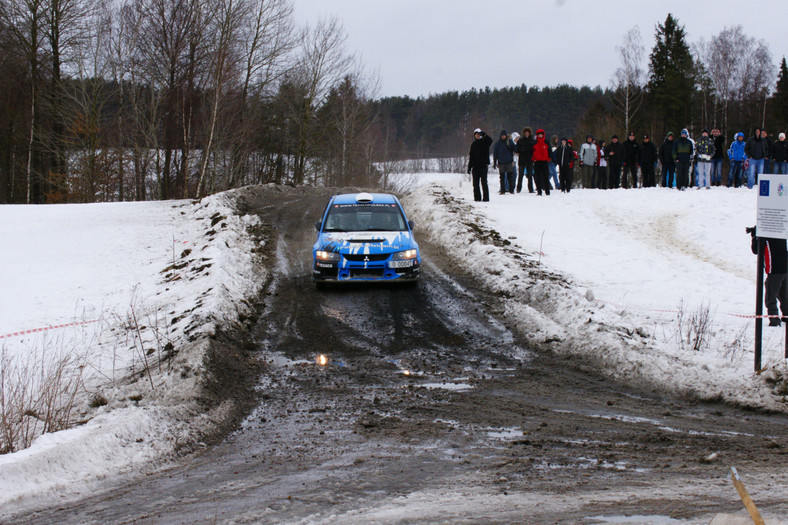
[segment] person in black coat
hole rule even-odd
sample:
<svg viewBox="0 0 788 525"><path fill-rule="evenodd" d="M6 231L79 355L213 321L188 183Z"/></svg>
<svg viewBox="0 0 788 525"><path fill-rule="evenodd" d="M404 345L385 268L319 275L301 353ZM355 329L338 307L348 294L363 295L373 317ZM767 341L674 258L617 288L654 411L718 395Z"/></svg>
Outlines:
<svg viewBox="0 0 788 525"><path fill-rule="evenodd" d="M677 189L682 190L689 186L689 172L695 152L694 144L689 138L689 131L685 128L680 131L680 138L674 141L673 148L673 157L677 170Z"/></svg>
<svg viewBox="0 0 788 525"><path fill-rule="evenodd" d="M774 141L770 138L766 130L762 129L761 132L761 138L766 144L767 153L764 159L763 169L763 173L772 173L771 160L771 152Z"/></svg>
<svg viewBox="0 0 788 525"><path fill-rule="evenodd" d="M505 130L501 130L500 139L495 144L493 151L493 165L499 169L500 187L499 195L508 192L514 195L516 177L514 165L514 159L515 145Z"/></svg>
<svg viewBox="0 0 788 525"><path fill-rule="evenodd" d="M490 163L490 147L494 141L482 130L478 128L474 131L474 140L470 146L468 172L473 178L474 201L489 201L489 191L487 179L489 163Z"/></svg>
<svg viewBox="0 0 788 525"><path fill-rule="evenodd" d="M620 187L621 170L625 153L623 145L618 140L617 135L613 135L610 143L607 148L606 152L608 160L609 170L609 180L611 189Z"/></svg>
<svg viewBox="0 0 788 525"><path fill-rule="evenodd" d="M756 127L754 135L747 140L745 147L745 152L749 161L748 180L748 188L751 188L757 181L757 175L764 173L764 163L769 154L769 143L761 137L761 128Z"/></svg>
<svg viewBox="0 0 788 525"><path fill-rule="evenodd" d="M639 149L638 158L638 165L641 171L642 177L642 187L655 187L655 174L654 169L656 165L658 156L658 152L655 146L651 141L649 135L645 134L643 138L643 142Z"/></svg>
<svg viewBox="0 0 788 525"><path fill-rule="evenodd" d="M516 189L517 193L521 192L523 185L523 179L527 176L527 187L529 193L534 193L533 160L532 162L533 148L536 142L532 135L532 131L530 127L525 127L522 132L522 135L518 141L516 147L516 152L518 155L518 177Z"/></svg>
<svg viewBox="0 0 788 525"><path fill-rule="evenodd" d="M575 153L567 138L562 138L560 144L552 153L552 160L559 168L559 180L561 192L569 193L573 183L573 169L575 158Z"/></svg>
<svg viewBox="0 0 788 525"><path fill-rule="evenodd" d="M672 132L668 132L665 139L659 149L658 154L658 158L662 168L661 184L668 188L673 188L675 182L676 168L675 161L672 154L673 150L674 135Z"/></svg>
<svg viewBox="0 0 788 525"><path fill-rule="evenodd" d="M785 133L780 133L777 141L773 142L771 149L771 155L773 167L772 168L773 173L778 174L788 174L788 141Z"/></svg>
<svg viewBox="0 0 788 525"><path fill-rule="evenodd" d="M640 147L636 140L634 132L630 131L628 138L623 145L625 152L624 157L623 168L622 185L625 189L630 187L629 181L631 175L631 188L637 188L638 180L638 172L637 167L639 151Z"/></svg>

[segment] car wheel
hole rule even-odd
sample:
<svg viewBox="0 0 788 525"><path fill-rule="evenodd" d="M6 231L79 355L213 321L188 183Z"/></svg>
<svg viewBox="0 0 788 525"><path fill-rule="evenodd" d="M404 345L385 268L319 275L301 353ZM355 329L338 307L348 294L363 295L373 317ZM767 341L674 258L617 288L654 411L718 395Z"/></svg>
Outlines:
<svg viewBox="0 0 788 525"><path fill-rule="evenodd" d="M321 281L315 281L315 287L318 291L322 291L326 290L327 286L325 282Z"/></svg>

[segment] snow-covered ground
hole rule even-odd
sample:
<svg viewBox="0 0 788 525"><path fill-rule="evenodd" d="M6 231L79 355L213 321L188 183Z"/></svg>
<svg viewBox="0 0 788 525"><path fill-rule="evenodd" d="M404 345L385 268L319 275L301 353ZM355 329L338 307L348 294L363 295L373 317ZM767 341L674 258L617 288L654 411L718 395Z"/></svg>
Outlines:
<svg viewBox="0 0 788 525"><path fill-rule="evenodd" d="M765 327L763 362L767 371L757 376L753 371L754 321L745 317L755 312L756 262L745 227L755 225L755 191L721 188L680 192L661 188L629 190L574 190L568 194L553 191L550 197L533 194L497 195L497 177L491 177L491 202L473 203L471 184L465 175L404 176L399 189L412 192L403 199L407 211L417 225L417 233L440 243L456 256L457 261L505 298L508 317L537 344L544 344L596 364L611 375L709 399L721 399L747 406L786 410L784 329ZM708 329L692 328L702 322L708 312Z"/></svg>
<svg viewBox="0 0 788 525"><path fill-rule="evenodd" d="M220 194L195 203L187 201L37 206L0 206L0 338L4 420L0 429L0 449L17 451L0 456L0 507L16 500L84 492L109 475L145 469L151 460L167 456L221 419L224 406L205 413L195 403L205 369L208 338L218 326L235 322L265 281L255 260L257 247L250 230L260 223L256 216L236 216L231 195ZM75 427L41 435L52 410ZM41 392L57 394L57 401L42 400ZM22 383L31 386L26 393L19 390ZM7 422L14 419L23 421L15 426Z"/></svg>

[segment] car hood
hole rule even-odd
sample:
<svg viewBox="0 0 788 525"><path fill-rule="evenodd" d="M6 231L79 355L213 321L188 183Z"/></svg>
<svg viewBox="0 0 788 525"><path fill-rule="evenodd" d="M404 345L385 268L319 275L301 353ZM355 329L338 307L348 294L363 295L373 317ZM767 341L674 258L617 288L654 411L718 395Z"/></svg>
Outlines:
<svg viewBox="0 0 788 525"><path fill-rule="evenodd" d="M406 231L399 232L384 231L380 232L330 232L321 234L315 246L317 250L354 254L388 253L410 249L413 242L410 232Z"/></svg>

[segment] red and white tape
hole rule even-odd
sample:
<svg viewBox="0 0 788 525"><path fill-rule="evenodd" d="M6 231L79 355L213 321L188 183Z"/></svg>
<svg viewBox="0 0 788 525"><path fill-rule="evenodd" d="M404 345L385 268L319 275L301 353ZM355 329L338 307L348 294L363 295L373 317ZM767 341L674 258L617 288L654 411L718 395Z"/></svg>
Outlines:
<svg viewBox="0 0 788 525"><path fill-rule="evenodd" d="M619 308L662 313L678 314L680 310L673 310L659 309L629 305L623 305L616 303L594 298L593 301L599 303L610 305ZM719 312L723 315L746 319L759 319L782 318L782 315L753 315L741 314L726 312Z"/></svg>
<svg viewBox="0 0 788 525"><path fill-rule="evenodd" d="M10 338L30 334L43 332L55 329L65 328L68 327L85 325L95 323L100 320L91 320L89 321L85 321L69 323L38 328L0 335L0 339Z"/></svg>

